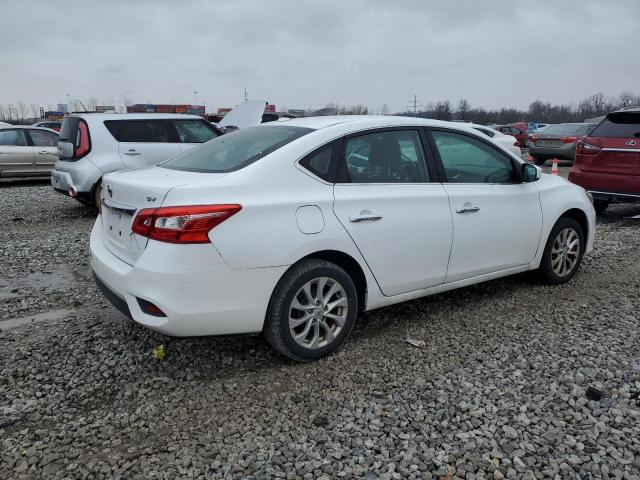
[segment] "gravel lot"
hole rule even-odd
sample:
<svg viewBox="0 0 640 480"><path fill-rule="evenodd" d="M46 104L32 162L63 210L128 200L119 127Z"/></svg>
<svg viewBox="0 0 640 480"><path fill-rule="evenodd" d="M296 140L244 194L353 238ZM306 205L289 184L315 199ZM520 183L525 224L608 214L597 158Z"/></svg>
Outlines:
<svg viewBox="0 0 640 480"><path fill-rule="evenodd" d="M541 286L528 274L495 281L373 312L361 320L351 339L337 355L313 364L294 364L275 354L260 337L170 339L145 330L122 316L100 297L91 281L87 263L87 243L94 216L74 201L53 193L47 184L26 183L0 187L0 379L0 478L363 478L367 479L424 478L640 478L640 220L628 218L640 214L639 206L613 206L599 221L595 251L585 259L582 269L570 284L557 287ZM164 344L168 354L162 362L153 357L153 346ZM420 349L405 342L409 338L425 340L426 346ZM8 326L25 317L36 321L8 330Z"/></svg>

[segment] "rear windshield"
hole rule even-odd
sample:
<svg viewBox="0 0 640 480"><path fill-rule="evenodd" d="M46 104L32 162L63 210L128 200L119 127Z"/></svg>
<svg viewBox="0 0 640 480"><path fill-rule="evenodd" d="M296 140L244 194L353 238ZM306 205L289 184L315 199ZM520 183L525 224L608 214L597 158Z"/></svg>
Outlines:
<svg viewBox="0 0 640 480"><path fill-rule="evenodd" d="M550 125L544 129L544 135L565 136L582 136L587 135L593 126L593 124L559 124L555 125Z"/></svg>
<svg viewBox="0 0 640 480"><path fill-rule="evenodd" d="M290 126L269 126L265 125L245 128L224 135L163 163L161 167L177 170L210 173L223 173L238 170L252 163L312 131L312 129Z"/></svg>
<svg viewBox="0 0 640 480"><path fill-rule="evenodd" d="M620 112L610 114L600 123L592 133L591 136L621 138L640 138L640 112Z"/></svg>
<svg viewBox="0 0 640 480"><path fill-rule="evenodd" d="M62 126L59 135L59 140L64 141L71 142L75 147L79 147L80 136L78 127L80 120L78 117L65 117L62 123Z"/></svg>

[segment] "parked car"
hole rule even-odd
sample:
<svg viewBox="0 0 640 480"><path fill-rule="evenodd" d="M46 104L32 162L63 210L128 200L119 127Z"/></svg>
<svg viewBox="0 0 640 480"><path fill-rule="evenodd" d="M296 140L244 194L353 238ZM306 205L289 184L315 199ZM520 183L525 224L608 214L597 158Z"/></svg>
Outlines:
<svg viewBox="0 0 640 480"><path fill-rule="evenodd" d="M518 146L519 142L512 135L508 135L486 126L477 124L469 123L468 125L492 139L493 142L520 157L521 155L521 148Z"/></svg>
<svg viewBox="0 0 640 480"><path fill-rule="evenodd" d="M49 129L30 126L12 126L0 127L0 176L5 177L50 175L57 158L57 151L58 133Z"/></svg>
<svg viewBox="0 0 640 480"><path fill-rule="evenodd" d="M62 121L41 121L33 124L33 126L48 128L54 130L58 132L60 131L62 125Z"/></svg>
<svg viewBox="0 0 640 480"><path fill-rule="evenodd" d="M604 212L611 201L628 202L640 202L640 109L612 112L602 120L588 136L577 142L575 160L569 175L569 180L574 183L583 187L593 195L596 211L600 213Z"/></svg>
<svg viewBox="0 0 640 480"><path fill-rule="evenodd" d="M139 168L157 164L235 129L260 123L264 106L262 100L242 103L229 113L217 126L196 115L137 113L119 114L81 113L65 116L58 145L58 161L51 175L51 184L57 192L70 196L87 205L99 206L101 179L104 174L118 170Z"/></svg>
<svg viewBox="0 0 640 480"><path fill-rule="evenodd" d="M535 163L539 165L543 164L549 159L557 158L558 159L573 160L575 156L576 144L578 140L589 133L595 125L587 123L563 123L549 126L543 132L533 135L529 147L529 153L533 158Z"/></svg>
<svg viewBox="0 0 640 480"><path fill-rule="evenodd" d="M518 142L518 147L524 148L528 146L528 142L530 138L528 131L527 133L528 125L525 123L515 123L517 124L505 125L498 125L494 127L497 130L504 134L514 136Z"/></svg>
<svg viewBox="0 0 640 480"><path fill-rule="evenodd" d="M261 333L282 354L299 361L316 360L336 350L351 332L357 313L527 270L537 270L546 282L557 285L573 278L584 254L593 248L595 213L586 191L561 177L540 174L540 168L522 161L467 125L407 117L341 116L294 119L241 129L151 168L110 173L103 177L102 212L91 231L91 264L97 284L112 303L140 324L169 336Z"/></svg>

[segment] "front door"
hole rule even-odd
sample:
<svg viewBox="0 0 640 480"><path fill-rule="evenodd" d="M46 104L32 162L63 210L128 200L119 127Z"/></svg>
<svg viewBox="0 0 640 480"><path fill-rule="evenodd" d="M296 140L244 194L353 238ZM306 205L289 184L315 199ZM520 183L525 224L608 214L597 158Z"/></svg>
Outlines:
<svg viewBox="0 0 640 480"><path fill-rule="evenodd" d="M427 288L444 282L451 246L452 222L447 195L442 184L431 180L435 172L429 170L418 129L395 129L351 136L346 139L340 177L334 188L334 212L355 243L371 270L384 295L390 296Z"/></svg>
<svg viewBox="0 0 640 480"><path fill-rule="evenodd" d="M32 147L28 145L28 141L24 129L0 129L0 175L5 176L19 175L26 176L35 174L34 159L34 151Z"/></svg>
<svg viewBox="0 0 640 480"><path fill-rule="evenodd" d="M430 135L443 168L446 181L443 185L449 196L453 221L453 245L446 279L447 283L528 264L534 259L540 240L542 224L542 216L538 190L534 183L521 183L517 169L519 164L489 142L472 135L452 131L433 129Z"/></svg>

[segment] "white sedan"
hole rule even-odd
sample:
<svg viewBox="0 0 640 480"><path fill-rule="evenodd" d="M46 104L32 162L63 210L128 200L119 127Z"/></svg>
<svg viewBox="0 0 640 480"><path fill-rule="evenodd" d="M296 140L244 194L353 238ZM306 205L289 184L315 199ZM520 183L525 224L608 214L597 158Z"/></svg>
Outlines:
<svg viewBox="0 0 640 480"><path fill-rule="evenodd" d="M351 332L357 313L525 271L538 270L543 281L557 285L574 277L584 254L592 250L596 214L586 191L560 177L542 174L540 169L501 149L471 127L462 124L401 117L336 117L307 118L250 127L218 138L155 167L110 173L103 178L102 210L90 235L91 264L98 284L110 301L138 323L171 337L262 332L273 347L293 360L308 361L323 357L339 348Z"/></svg>

